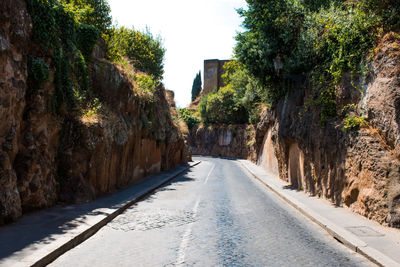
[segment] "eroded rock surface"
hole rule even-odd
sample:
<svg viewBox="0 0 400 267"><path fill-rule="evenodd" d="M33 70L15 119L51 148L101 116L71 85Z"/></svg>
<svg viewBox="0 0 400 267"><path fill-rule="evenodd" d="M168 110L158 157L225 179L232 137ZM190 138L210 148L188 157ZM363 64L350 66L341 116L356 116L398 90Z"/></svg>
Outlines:
<svg viewBox="0 0 400 267"><path fill-rule="evenodd" d="M211 125L207 127L199 126L194 127L190 130L189 143L193 154L230 157L237 158L255 158L253 148L254 127L251 125L233 125L229 126L221 125Z"/></svg>
<svg viewBox="0 0 400 267"><path fill-rule="evenodd" d="M71 202L81 202L89 200L108 192L116 190L141 179L146 176L163 170L167 170L190 159L187 154L185 144L182 135L172 121L169 104L166 100L164 87L160 86L156 90L154 100L149 101L135 94L133 85L125 73L112 64L101 60L95 61L92 80L98 96L105 105L106 115L92 118L71 119L65 122L61 131L60 154L58 168L61 174L60 187L61 192L60 197L62 201Z"/></svg>
<svg viewBox="0 0 400 267"><path fill-rule="evenodd" d="M31 40L32 24L24 0L5 0L0 2L0 115L0 225L15 220L25 212L54 205L58 202L74 203L87 201L135 182L150 174L169 169L191 159L182 134L171 118L171 108L166 99L164 87L158 87L152 96L147 98L138 94L133 79L119 67L104 60L105 54L100 45L96 46L90 66L90 82L94 96L99 98L103 106L103 113L85 116L74 110L65 109L63 115L51 110L51 101L56 88L52 82L55 70L50 68L51 79L41 88L34 87L28 80L28 58L36 58L52 67L51 58Z"/></svg>
<svg viewBox="0 0 400 267"><path fill-rule="evenodd" d="M400 47L398 36L390 32L383 38L371 63L371 70L367 77L361 77L358 82L358 89L351 84L351 74L345 74L337 90L338 117L330 120L323 128L319 123L320 108L314 105L305 110L305 102L311 98L312 90L306 84L297 84L287 97L279 102L273 109L266 110L262 113L261 120L255 129L250 126L232 126L214 125L207 127L194 127L190 133L190 144L194 154L248 158L265 168L269 172L290 183L294 189L302 190L309 194L328 199L336 205L348 207L353 211L384 224L400 228ZM356 108L355 113L365 115L369 124L357 130L344 130L343 117L340 110L347 105Z"/></svg>
<svg viewBox="0 0 400 267"><path fill-rule="evenodd" d="M265 111L262 116L262 121L258 124L256 134L256 146L259 158L270 158L274 154L278 162L280 178L291 183L294 188L331 200L334 204L346 206L352 210L378 222L400 227L400 163L399 144L400 133L399 128L400 104L400 64L399 41L393 34L387 34L378 47L377 52L372 64L373 70L363 86L364 92L359 92L348 83L348 77L344 77L338 92L337 101L340 107L353 103L361 110L365 110L368 122L368 126L355 131L344 131L341 119L329 121L325 128L321 128L314 122L319 122L318 110L304 111L304 103L309 96L310 90L299 88L293 91L286 100L280 102L275 109ZM267 135L271 135L270 139L274 145L269 145L267 150L263 144ZM273 171L277 170L266 165L265 161L258 162Z"/></svg>
<svg viewBox="0 0 400 267"><path fill-rule="evenodd" d="M25 96L27 88L27 47L26 45L30 38L31 28L32 28L30 18L26 11L25 2L22 0L5 0L0 3L0 86L0 115L1 113L0 125L0 223L13 220L21 215L21 200L17 185L17 174L13 167L13 163L18 152L20 142L22 137L20 131L23 112L25 105Z"/></svg>

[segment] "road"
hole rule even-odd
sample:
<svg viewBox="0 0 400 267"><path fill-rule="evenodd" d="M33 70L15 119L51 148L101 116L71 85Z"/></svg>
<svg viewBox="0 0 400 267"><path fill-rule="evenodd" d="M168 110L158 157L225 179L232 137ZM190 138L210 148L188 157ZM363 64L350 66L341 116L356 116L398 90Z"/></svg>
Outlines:
<svg viewBox="0 0 400 267"><path fill-rule="evenodd" d="M374 266L368 260L345 247L272 193L248 174L237 161L210 157L193 157L203 162L130 208L86 241L63 255L49 266L224 266Z"/></svg>

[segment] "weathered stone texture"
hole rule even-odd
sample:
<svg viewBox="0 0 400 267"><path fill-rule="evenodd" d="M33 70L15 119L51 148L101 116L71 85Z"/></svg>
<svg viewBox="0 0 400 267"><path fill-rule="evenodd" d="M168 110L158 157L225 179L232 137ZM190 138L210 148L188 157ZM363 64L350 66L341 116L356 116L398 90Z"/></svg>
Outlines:
<svg viewBox="0 0 400 267"><path fill-rule="evenodd" d="M68 202L83 202L123 187L139 180L146 176L163 170L167 170L187 161L186 149L183 137L177 128L172 122L169 106L165 97L165 90L161 86L156 90L154 101L147 101L135 93L135 89L129 79L128 75L111 63L97 60L93 67L93 75L92 79L96 93L105 105L107 116L102 116L92 120L83 119L79 120L73 119L65 123L61 133L61 145L59 163L58 167L61 173L60 200Z"/></svg>
<svg viewBox="0 0 400 267"><path fill-rule="evenodd" d="M248 159L254 154L252 148L252 142L254 134L254 129L252 125L233 125L229 126L219 125L210 125L209 127L195 126L190 130L189 143L193 154L206 155L219 156Z"/></svg>
<svg viewBox="0 0 400 267"><path fill-rule="evenodd" d="M21 123L25 102L27 71L27 58L28 48L27 43L30 39L31 27L31 22L26 10L24 0L5 0L0 2L0 107L0 115L1 113L0 125L0 224L14 219L21 215L21 200L17 186L17 176L12 164L15 158L19 148Z"/></svg>
<svg viewBox="0 0 400 267"><path fill-rule="evenodd" d="M378 52L372 64L373 70L363 87L364 91L363 95L349 84L349 75L345 75L339 88L337 97L338 107L342 107L347 104L355 103L359 110L364 109L368 117L369 126L356 131L343 131L343 125L340 119L336 121L329 121L325 128L318 127L315 122L319 121L318 110L312 110L305 114L303 103L308 98L310 91L299 88L291 93L287 99L279 103L275 109L265 111L262 116L262 121L258 124L256 134L256 146L258 150L258 157L277 157L280 178L291 183L294 188L331 200L334 204L346 206L352 210L378 222L400 227L400 156L399 152L400 82L400 65L399 42L393 35L387 34L378 47ZM268 145L268 149L260 149L267 134L271 135L270 139L274 145ZM299 113L304 114L300 119ZM260 164L265 166L264 162Z"/></svg>
<svg viewBox="0 0 400 267"><path fill-rule="evenodd" d="M350 74L345 74L337 90L337 114L345 106L353 103L358 114L364 112L367 116L368 126L354 131L344 131L342 117L330 120L324 128L318 125L320 111L318 106L313 106L306 113L304 104L311 96L311 89L303 84L296 85L286 98L278 103L274 108L263 112L254 134L246 134L246 126L213 126L208 128L198 127L193 128L190 133L190 144L194 154L249 158L272 173L291 184L294 189L303 190L309 194L328 199L336 205L348 207L353 211L384 224L400 228L400 48L400 41L395 34L389 33L382 40L376 49L377 53L372 62L370 75L359 79L358 85L362 92L352 86Z"/></svg>
<svg viewBox="0 0 400 267"><path fill-rule="evenodd" d="M221 76L225 73L223 66L226 62L229 62L229 60L221 60L214 59L210 60L205 60L204 63L204 84L202 92L203 94L207 94L220 89L220 87L224 86L224 84Z"/></svg>
<svg viewBox="0 0 400 267"><path fill-rule="evenodd" d="M108 62L103 58L105 54L101 42L96 46L90 66L91 80L93 94L101 99L104 110L103 114L87 117L81 116L75 111L66 109L64 113L56 115L50 109L50 104L55 88L51 82L47 82L42 88L34 88L28 81L27 61L29 57L36 57L51 66L51 58L35 44L31 40L32 23L23 0L5 0L0 3L0 132L0 225L15 220L25 212L54 205L58 202L84 202L137 181L150 174L171 168L190 159L190 155L186 147L183 136L173 122L170 113L174 108L167 103L164 87L157 88L154 99L148 100L138 94L134 82L121 68ZM54 76L54 69L50 69L50 75Z"/></svg>

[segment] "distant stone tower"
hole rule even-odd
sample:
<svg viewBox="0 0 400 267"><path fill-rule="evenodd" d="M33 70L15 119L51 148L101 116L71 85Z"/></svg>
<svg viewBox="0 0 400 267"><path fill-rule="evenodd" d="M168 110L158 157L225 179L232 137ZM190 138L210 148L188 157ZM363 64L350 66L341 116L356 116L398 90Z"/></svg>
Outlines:
<svg viewBox="0 0 400 267"><path fill-rule="evenodd" d="M203 94L207 94L213 91L213 90L217 90L221 89L219 88L225 86L221 77L225 72L223 68L223 65L227 62L229 62L229 60L224 60L212 59L210 60L204 60L204 79Z"/></svg>

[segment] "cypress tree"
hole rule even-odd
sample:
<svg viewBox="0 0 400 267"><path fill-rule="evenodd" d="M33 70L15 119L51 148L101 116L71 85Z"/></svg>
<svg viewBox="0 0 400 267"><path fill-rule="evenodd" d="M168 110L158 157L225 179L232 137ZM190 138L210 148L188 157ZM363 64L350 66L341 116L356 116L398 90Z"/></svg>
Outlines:
<svg viewBox="0 0 400 267"><path fill-rule="evenodd" d="M196 76L193 82L192 89L192 101L194 101L200 93L202 89L201 74L201 72L199 71Z"/></svg>

